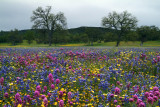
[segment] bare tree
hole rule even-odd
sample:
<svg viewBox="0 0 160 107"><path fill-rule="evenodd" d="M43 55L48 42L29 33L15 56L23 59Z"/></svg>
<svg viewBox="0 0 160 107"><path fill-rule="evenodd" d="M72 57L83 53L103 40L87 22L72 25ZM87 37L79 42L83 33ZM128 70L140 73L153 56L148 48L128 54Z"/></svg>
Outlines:
<svg viewBox="0 0 160 107"><path fill-rule="evenodd" d="M136 28L137 24L138 21L137 21L136 17L132 16L131 14L126 11L123 12L119 14L117 12L113 11L112 13L109 13L107 17L103 17L102 20L102 26L107 27L105 28L110 28L116 30L118 33L117 43L116 46L118 46L121 40L121 37L126 33L131 30L134 30Z"/></svg>
<svg viewBox="0 0 160 107"><path fill-rule="evenodd" d="M39 7L34 11L33 12L33 16L31 18L31 22L34 22L34 25L31 27L34 29L43 29L47 30L48 34L49 47L50 45L51 47L52 42L52 38L53 32L57 29L66 29L66 25L67 25L65 16L64 15L62 12L60 12L57 14L55 14L51 13L51 6L47 6L46 9L41 8L43 7Z"/></svg>

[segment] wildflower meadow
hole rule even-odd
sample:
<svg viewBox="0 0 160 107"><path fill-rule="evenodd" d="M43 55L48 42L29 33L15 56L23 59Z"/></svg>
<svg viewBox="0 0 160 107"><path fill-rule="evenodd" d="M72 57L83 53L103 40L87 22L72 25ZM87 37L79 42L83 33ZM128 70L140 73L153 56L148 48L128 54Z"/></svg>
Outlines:
<svg viewBox="0 0 160 107"><path fill-rule="evenodd" d="M12 48L0 49L0 107L159 107L160 105L160 48L102 48L80 47L65 47L63 48Z"/></svg>

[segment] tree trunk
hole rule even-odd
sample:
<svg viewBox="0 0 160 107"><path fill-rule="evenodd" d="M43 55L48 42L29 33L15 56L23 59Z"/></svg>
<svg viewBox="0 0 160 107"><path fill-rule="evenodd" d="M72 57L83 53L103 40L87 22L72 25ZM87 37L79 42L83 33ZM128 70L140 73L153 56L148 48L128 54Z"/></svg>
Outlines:
<svg viewBox="0 0 160 107"><path fill-rule="evenodd" d="M140 46L143 46L143 41L141 41Z"/></svg>
<svg viewBox="0 0 160 107"><path fill-rule="evenodd" d="M53 33L52 32L54 31L50 30L49 31L49 46L53 45L52 44L52 35Z"/></svg>
<svg viewBox="0 0 160 107"><path fill-rule="evenodd" d="M116 47L118 47L120 42L121 35L119 35L117 41Z"/></svg>

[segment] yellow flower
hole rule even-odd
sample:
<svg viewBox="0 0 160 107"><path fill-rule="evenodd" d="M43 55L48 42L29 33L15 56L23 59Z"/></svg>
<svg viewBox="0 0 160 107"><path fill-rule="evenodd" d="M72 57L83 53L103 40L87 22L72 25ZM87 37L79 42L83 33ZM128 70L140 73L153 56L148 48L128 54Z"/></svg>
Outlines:
<svg viewBox="0 0 160 107"><path fill-rule="evenodd" d="M18 106L16 107L22 107L22 104L18 104Z"/></svg>

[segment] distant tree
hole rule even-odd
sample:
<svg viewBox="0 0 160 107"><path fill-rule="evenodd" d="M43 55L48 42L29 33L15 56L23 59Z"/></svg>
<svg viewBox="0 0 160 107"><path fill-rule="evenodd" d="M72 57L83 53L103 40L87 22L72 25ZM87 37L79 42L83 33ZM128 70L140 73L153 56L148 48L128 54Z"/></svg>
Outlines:
<svg viewBox="0 0 160 107"><path fill-rule="evenodd" d="M23 39L21 35L19 35L18 29L14 29L14 30L15 31L11 30L8 37L8 41L13 45L16 45L18 43L22 43L23 41Z"/></svg>
<svg viewBox="0 0 160 107"><path fill-rule="evenodd" d="M98 34L97 30L91 28L87 28L86 26L85 31L85 32L88 36L90 43L91 41L91 46L93 46L93 42L97 41L98 35Z"/></svg>
<svg viewBox="0 0 160 107"><path fill-rule="evenodd" d="M89 41L88 35L84 33L80 35L80 41L86 43Z"/></svg>
<svg viewBox="0 0 160 107"><path fill-rule="evenodd" d="M34 11L33 12L33 16L31 17L31 21L34 22L34 26L33 24L32 28L37 29L44 29L46 30L48 34L48 38L49 46L51 46L52 42L52 36L54 31L58 28L65 29L67 24L66 21L66 19L63 13L61 12L60 12L57 14L55 14L51 13L51 6L47 6L49 7L46 7L46 9L41 8L43 7L39 7Z"/></svg>
<svg viewBox="0 0 160 107"><path fill-rule="evenodd" d="M110 32L106 32L103 36L104 40L104 42L116 41L117 39L117 35L114 33Z"/></svg>
<svg viewBox="0 0 160 107"><path fill-rule="evenodd" d="M136 31L132 31L128 32L128 33L124 35L124 39L126 42L129 41L134 41L138 40L139 35L138 34Z"/></svg>
<svg viewBox="0 0 160 107"><path fill-rule="evenodd" d="M147 42L147 36L150 35L150 27L148 26L140 26L142 27L138 27L137 30L137 31L139 35L139 40L141 41L141 45L140 43L141 47L146 40Z"/></svg>
<svg viewBox="0 0 160 107"><path fill-rule="evenodd" d="M116 46L118 46L121 40L121 37L125 35L123 34L126 34L128 31L133 30L136 28L137 24L138 21L137 21L136 17L132 16L131 14L126 11L122 12L123 13L118 13L114 11L111 13L109 13L107 17L103 17L102 22L102 26L104 26L104 27L116 30L118 33L117 43Z"/></svg>
<svg viewBox="0 0 160 107"><path fill-rule="evenodd" d="M31 44L33 42L34 38L34 32L29 30L29 32L28 30L25 34L25 39L27 40L28 44Z"/></svg>

